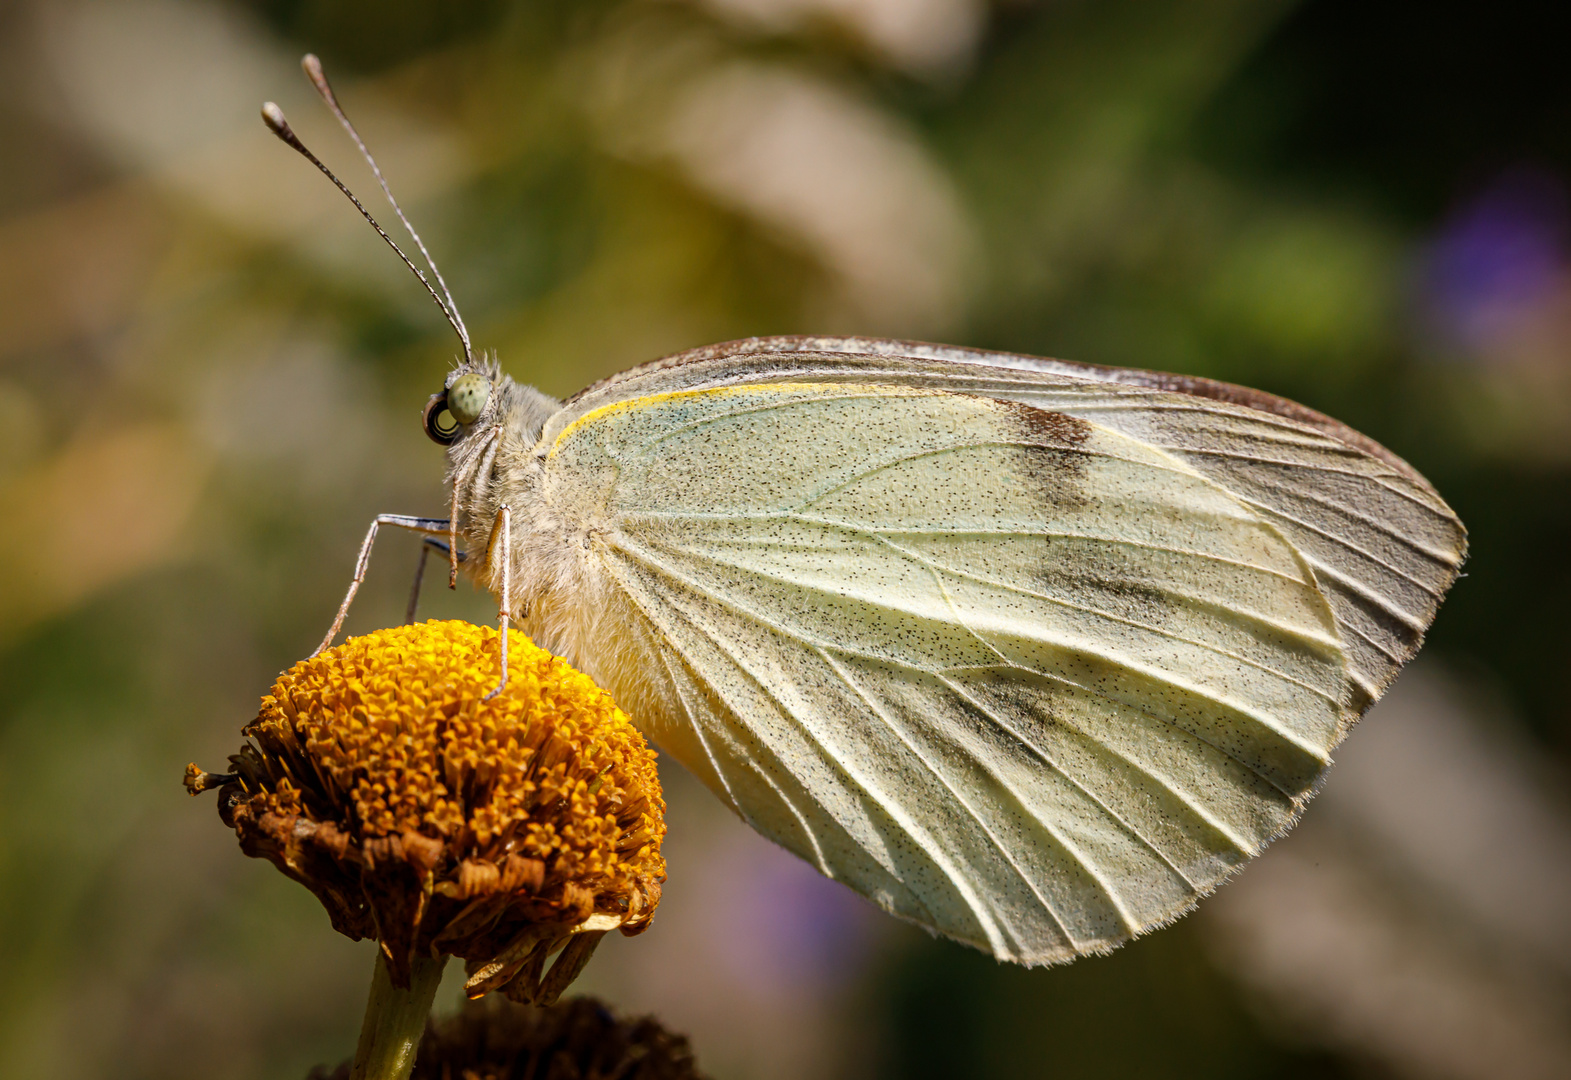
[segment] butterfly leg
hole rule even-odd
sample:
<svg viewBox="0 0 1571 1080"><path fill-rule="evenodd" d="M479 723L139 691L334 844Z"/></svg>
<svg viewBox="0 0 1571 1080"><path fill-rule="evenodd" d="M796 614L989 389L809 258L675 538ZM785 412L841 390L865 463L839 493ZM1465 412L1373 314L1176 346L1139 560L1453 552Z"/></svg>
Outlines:
<svg viewBox="0 0 1571 1080"><path fill-rule="evenodd" d="M511 572L512 550L510 534L510 508L504 504L499 509L485 552L485 564L490 567L496 547L500 540L502 551L501 584L499 591L499 624L501 673L499 683L483 699L489 700L501 692L509 679L508 660L509 598L511 587Z"/></svg>
<svg viewBox="0 0 1571 1080"><path fill-rule="evenodd" d="M448 519L423 518L405 515L381 514L374 519L366 535L359 552L351 585L326 636L311 656L316 656L328 647L341 628L354 598L366 574L373 545L379 528L384 525L403 528L430 535L439 535L449 531Z"/></svg>
<svg viewBox="0 0 1571 1080"><path fill-rule="evenodd" d="M428 555L433 549L445 556L452 556L452 550L448 543L428 536L423 540L406 611L406 624L412 624L415 620L422 583ZM455 564L465 561L465 553L459 551L451 561Z"/></svg>

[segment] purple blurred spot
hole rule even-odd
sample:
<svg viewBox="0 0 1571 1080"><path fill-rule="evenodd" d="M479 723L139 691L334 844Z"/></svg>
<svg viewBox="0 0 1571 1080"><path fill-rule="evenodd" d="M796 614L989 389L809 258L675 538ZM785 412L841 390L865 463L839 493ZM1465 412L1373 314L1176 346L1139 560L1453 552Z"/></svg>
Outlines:
<svg viewBox="0 0 1571 1080"><path fill-rule="evenodd" d="M716 863L723 870L715 884L726 893L716 939L725 942L724 962L732 977L756 992L785 996L812 995L831 990L858 976L881 913L845 886L820 876L811 866L780 849L749 837Z"/></svg>
<svg viewBox="0 0 1571 1080"><path fill-rule="evenodd" d="M1568 205L1566 188L1559 178L1543 172L1525 169L1508 172L1450 218L1427 253L1422 279L1422 304L1429 321L1444 337L1465 348L1484 348L1506 334L1559 290L1567 275Z"/></svg>

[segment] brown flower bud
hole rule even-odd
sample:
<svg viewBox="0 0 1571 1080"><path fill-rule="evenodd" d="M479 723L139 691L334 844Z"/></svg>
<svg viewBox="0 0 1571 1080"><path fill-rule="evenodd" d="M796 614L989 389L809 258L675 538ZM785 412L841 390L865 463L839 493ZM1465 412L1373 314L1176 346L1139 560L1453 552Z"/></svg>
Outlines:
<svg viewBox="0 0 1571 1080"><path fill-rule="evenodd" d="M577 998L546 1009L528 1010L496 1002L470 1004L453 1016L429 1022L409 1080L511 1080L527 1076L538 1080L586 1080L615 1077L619 1080L702 1080L686 1038L667 1031L653 1018L622 1020L594 998ZM335 1069L317 1068L308 1080L349 1080L351 1065L347 1061Z"/></svg>

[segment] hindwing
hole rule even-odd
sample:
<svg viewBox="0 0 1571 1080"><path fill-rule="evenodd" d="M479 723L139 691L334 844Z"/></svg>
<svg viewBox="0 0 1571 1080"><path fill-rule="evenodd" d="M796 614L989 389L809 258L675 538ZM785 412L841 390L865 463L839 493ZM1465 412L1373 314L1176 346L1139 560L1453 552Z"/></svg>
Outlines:
<svg viewBox="0 0 1571 1080"><path fill-rule="evenodd" d="M1346 730L1417 643L1380 622L1354 623L1348 611L1410 614L1420 636L1450 578L1438 570L1414 586L1405 553L1430 549L1454 577L1461 536L1429 522L1450 513L1417 475L1306 420L1189 394L958 359L832 350L815 341L813 349L712 353L649 366L578 396L545 426L540 496L552 514L583 527L585 588L538 598L541 607L598 628L545 638L614 693L639 723L761 832L895 912L1008 959L1042 963L1107 948L1177 915L1291 824ZM1365 496L1369 484L1418 509L1403 517Z"/></svg>

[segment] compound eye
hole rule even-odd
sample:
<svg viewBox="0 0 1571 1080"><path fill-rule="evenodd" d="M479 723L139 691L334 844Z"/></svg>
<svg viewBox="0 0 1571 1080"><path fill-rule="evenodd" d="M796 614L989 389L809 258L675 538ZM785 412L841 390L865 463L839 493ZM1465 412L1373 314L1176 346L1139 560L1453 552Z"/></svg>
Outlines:
<svg viewBox="0 0 1571 1080"><path fill-rule="evenodd" d="M446 390L447 407L452 416L459 424L466 425L474 423L484 410L491 392L491 381L483 375L471 372L460 377Z"/></svg>
<svg viewBox="0 0 1571 1080"><path fill-rule="evenodd" d="M460 425L455 418L448 403L448 391L433 394L424 409L423 418L423 425L425 432L432 441L445 446L455 442L460 432Z"/></svg>

